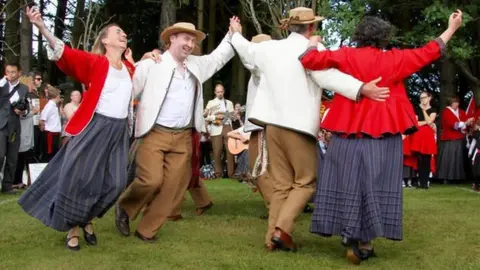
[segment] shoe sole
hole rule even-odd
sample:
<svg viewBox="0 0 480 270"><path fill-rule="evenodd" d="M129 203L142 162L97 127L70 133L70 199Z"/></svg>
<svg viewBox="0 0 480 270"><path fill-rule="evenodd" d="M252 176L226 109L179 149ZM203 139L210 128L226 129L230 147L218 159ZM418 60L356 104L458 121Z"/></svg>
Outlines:
<svg viewBox="0 0 480 270"><path fill-rule="evenodd" d="M346 258L351 264L358 265L362 262L361 258L356 255L352 248L347 248L346 253L345 251L345 256Z"/></svg>

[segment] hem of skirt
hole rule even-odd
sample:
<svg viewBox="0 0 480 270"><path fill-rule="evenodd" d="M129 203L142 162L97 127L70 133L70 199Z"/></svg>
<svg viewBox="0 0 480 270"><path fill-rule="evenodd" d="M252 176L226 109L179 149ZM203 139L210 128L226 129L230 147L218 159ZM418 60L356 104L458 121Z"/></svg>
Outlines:
<svg viewBox="0 0 480 270"><path fill-rule="evenodd" d="M322 237L329 238L333 236L337 236L342 237L344 236L340 233L331 233L333 234L318 232L312 230L310 231L312 234L316 234ZM369 240L363 240L363 239L360 241L371 241L378 238L384 238L388 240L395 241L401 241L404 239L402 238L391 237L383 236L375 236L375 237Z"/></svg>
<svg viewBox="0 0 480 270"><path fill-rule="evenodd" d="M18 203L21 207L24 212L30 216L38 220L44 225L50 228L60 232L66 232L70 230L72 228L76 226L72 226L68 228L62 228L50 226L52 225L45 219L40 218L34 215L22 205L23 204Z"/></svg>

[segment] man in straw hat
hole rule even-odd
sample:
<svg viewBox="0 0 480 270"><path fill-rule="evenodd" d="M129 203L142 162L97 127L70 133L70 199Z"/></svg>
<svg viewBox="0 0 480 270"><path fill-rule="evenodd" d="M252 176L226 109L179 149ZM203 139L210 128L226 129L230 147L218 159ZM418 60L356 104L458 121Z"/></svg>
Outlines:
<svg viewBox="0 0 480 270"><path fill-rule="evenodd" d="M263 106L254 106L249 118L251 122L265 127L265 131L269 162L267 170L273 181L274 190L270 205L268 228L265 241L267 249L296 250L296 246L292 239L295 220L315 192L317 159L316 146L322 92L321 88L330 89L352 100L357 100L362 95L375 100L384 101L388 96L389 88L377 88L378 79L366 84L334 69L316 72L306 72L297 57L303 53L309 43L308 39L315 30L315 23L324 19L315 15L312 9L300 7L290 10L289 19L282 20L282 25L292 33L285 39L251 43L241 36L241 24L237 21L231 21L230 30L234 32L231 42L240 56L250 63L258 67L265 81L265 95L258 96L256 102L260 102ZM325 49L320 44L318 49Z"/></svg>
<svg viewBox="0 0 480 270"><path fill-rule="evenodd" d="M136 95L143 93L138 107L135 131L135 137L141 139L136 154L136 177L120 198L116 210L116 226L119 232L126 236L130 235L129 219L135 219L144 206L146 208L136 227L135 236L146 242L154 242L158 231L172 212L175 198L183 195L191 179L197 181L193 186L198 186L198 168L193 170L198 164L199 133L205 130L203 115L203 93L202 84L227 63L235 54L229 42L231 35L227 34L223 41L210 55L196 56L191 55L197 43L205 38L205 34L195 28L194 24L179 22L165 29L160 36L162 41L169 44L167 51L162 54L160 64L150 59L139 62L133 80L133 87ZM239 20L234 17L230 20Z"/></svg>
<svg viewBox="0 0 480 270"><path fill-rule="evenodd" d="M273 184L266 171L267 158L265 154L266 145L262 144L263 132L263 128L250 122L248 119L250 117L253 106L264 106L264 104L260 104L260 102L256 102L256 96L259 95L265 94L265 91L260 88L265 87L265 83L262 83L262 75L256 66L253 65L241 57L240 58L243 64L252 74L248 83L246 110L246 119L244 127L244 132L251 132L249 143L248 159L249 163L249 169L251 176L254 180L259 192L263 198L267 209L269 208L271 197L273 193ZM252 37L251 43L260 43L266 41L271 40L271 36L264 34L260 34Z"/></svg>

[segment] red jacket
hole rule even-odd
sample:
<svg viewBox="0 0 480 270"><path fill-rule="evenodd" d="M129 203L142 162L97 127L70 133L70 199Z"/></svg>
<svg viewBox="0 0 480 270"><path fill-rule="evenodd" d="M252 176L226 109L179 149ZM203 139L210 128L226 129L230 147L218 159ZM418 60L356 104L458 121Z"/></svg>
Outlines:
<svg viewBox="0 0 480 270"><path fill-rule="evenodd" d="M109 65L108 59L104 56L89 53L84 51L73 49L66 45L65 44L63 53L60 59L56 63L60 70L61 70L67 75L72 77L87 87L87 91L84 92L82 100L76 112L67 123L65 128L65 132L74 136L79 135L89 124L94 114L108 73ZM129 61L123 61L131 77L133 75L135 68Z"/></svg>
<svg viewBox="0 0 480 270"><path fill-rule="evenodd" d="M443 110L441 117L441 141L447 141L463 139L466 135L460 131L455 129L455 124L458 122L466 122L467 118L464 110L459 109L459 117L457 117L448 107Z"/></svg>
<svg viewBox="0 0 480 270"><path fill-rule="evenodd" d="M443 45L442 41L432 41L425 46L417 49L405 50L394 49L385 51L373 47L355 48L349 48L345 47L335 51L319 51L315 48L305 53L300 59L304 67L311 70L321 70L329 68L335 68L364 82L368 82L380 77L384 78L377 85L390 88L390 97L384 102L379 102L364 98L357 102L348 99L335 93L328 115L322 124L322 128L345 135L357 135L366 134L373 137L380 137L385 134L411 133L417 129L417 122L415 113L406 93L403 82L406 78L441 56Z"/></svg>

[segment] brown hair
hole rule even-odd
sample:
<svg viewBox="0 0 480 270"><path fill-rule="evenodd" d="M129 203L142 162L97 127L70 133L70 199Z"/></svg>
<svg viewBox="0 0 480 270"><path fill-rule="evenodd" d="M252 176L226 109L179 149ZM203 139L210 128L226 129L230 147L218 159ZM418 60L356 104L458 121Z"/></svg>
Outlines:
<svg viewBox="0 0 480 270"><path fill-rule="evenodd" d="M447 100L447 106L451 106L453 103L458 102L459 102L459 99L457 97L453 96L454 97L448 97Z"/></svg>
<svg viewBox="0 0 480 270"><path fill-rule="evenodd" d="M96 39L92 48L91 53L95 54L104 55L106 54L106 50L105 46L102 42L103 39L107 37L109 28L113 26L115 26L119 27L119 25L115 23L110 23L101 29Z"/></svg>
<svg viewBox="0 0 480 270"><path fill-rule="evenodd" d="M429 97L432 97L432 94L430 92L426 91L421 91L419 96L423 95L421 94L425 94Z"/></svg>
<svg viewBox="0 0 480 270"><path fill-rule="evenodd" d="M60 94L60 90L50 85L47 85L48 99L53 99L59 96Z"/></svg>
<svg viewBox="0 0 480 270"><path fill-rule="evenodd" d="M34 78L32 76L28 75L23 75L19 78L19 82L29 87L30 87L30 85L34 83Z"/></svg>

